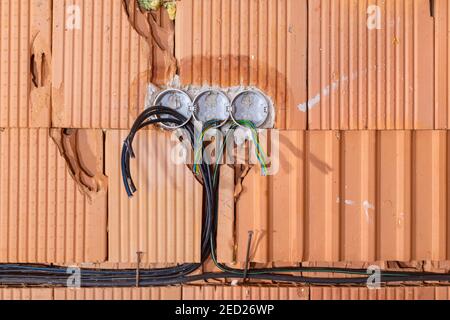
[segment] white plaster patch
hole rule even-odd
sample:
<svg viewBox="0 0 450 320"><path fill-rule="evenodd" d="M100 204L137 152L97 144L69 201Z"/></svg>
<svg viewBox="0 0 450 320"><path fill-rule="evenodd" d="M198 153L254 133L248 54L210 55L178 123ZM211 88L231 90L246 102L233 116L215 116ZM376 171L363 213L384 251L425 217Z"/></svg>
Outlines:
<svg viewBox="0 0 450 320"><path fill-rule="evenodd" d="M366 199L363 203L363 208L367 223L370 223L370 217L369 210L375 210L375 206L367 201Z"/></svg>

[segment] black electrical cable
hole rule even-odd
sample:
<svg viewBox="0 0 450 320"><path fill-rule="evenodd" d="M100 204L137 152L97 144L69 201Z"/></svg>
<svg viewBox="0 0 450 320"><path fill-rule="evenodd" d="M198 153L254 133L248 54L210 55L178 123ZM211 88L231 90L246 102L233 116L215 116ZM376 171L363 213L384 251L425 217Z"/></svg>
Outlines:
<svg viewBox="0 0 450 320"><path fill-rule="evenodd" d="M288 275L275 274L265 275L261 274L259 275L248 275L249 279L261 280L265 281L269 280L278 283L311 284L319 284L334 285L345 284L362 285L367 283L368 278L363 276L354 278L331 278L311 277ZM29 273L25 277L19 273L3 275L0 277L2 285L14 286L15 285L29 285L67 286L67 277L50 273L39 274ZM147 277L143 276L140 281L140 286L163 286L185 284L189 283L214 279L243 279L243 275L239 275L224 272L222 273L210 273L182 276L175 278L162 278ZM111 275L107 277L93 276L87 276L82 272L80 282L81 287L130 287L135 285L136 280L134 276L129 276ZM404 275L392 276L388 276L380 274L380 283L405 282L412 281L416 282L431 281L450 282L450 274L422 274L418 273L410 275L406 280Z"/></svg>
<svg viewBox="0 0 450 320"><path fill-rule="evenodd" d="M137 191L133 181L131 172L130 159L136 157L132 145L135 137L138 132L148 126L160 123L180 125L184 124L187 120L184 116L169 108L164 108L155 106L144 111L135 122L131 129L129 134L124 143L122 153L122 173L124 185L127 192L130 197ZM210 167L206 165L201 165L200 167L203 178L203 184L207 201L206 202L205 216L202 231L201 262L203 263L210 255L209 239L213 230L214 208L216 202L214 198L214 192L211 177ZM159 270L154 272L155 276L162 277L160 276L175 278L192 273L200 267L201 264L184 264L180 266ZM194 141L194 129L192 123L188 123L184 127L188 133L188 137L193 148ZM147 270L145 276L147 276L149 271ZM168 115L169 118L163 117Z"/></svg>

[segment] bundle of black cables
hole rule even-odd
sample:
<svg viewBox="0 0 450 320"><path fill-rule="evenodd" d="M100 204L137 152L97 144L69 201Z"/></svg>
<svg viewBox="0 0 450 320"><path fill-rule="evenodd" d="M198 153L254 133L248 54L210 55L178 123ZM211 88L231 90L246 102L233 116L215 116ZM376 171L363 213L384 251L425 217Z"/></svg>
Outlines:
<svg viewBox="0 0 450 320"><path fill-rule="evenodd" d="M122 151L122 158L121 163L123 182L128 196L132 197L137 190L132 178L130 163L130 159L136 157L132 146L135 137L139 130L155 124L162 123L166 125L172 125L179 126L186 123L187 119L179 113L169 108L155 106L147 109L138 117L131 129L129 134L124 143ZM206 196L205 206L201 242L201 264L186 264L174 267L151 271L147 271L146 275L155 275L160 281L164 277L171 276L180 277L190 274L201 267L202 263L206 261L210 255L210 251L209 240L213 233L214 219L214 213L216 204L215 193L210 168L208 165L202 164L200 168L203 179L204 192ZM184 126L190 144L194 148L195 135L194 125L190 122Z"/></svg>
<svg viewBox="0 0 450 320"><path fill-rule="evenodd" d="M203 181L203 186L205 197L201 241L201 261L197 263L189 263L166 268L146 269L140 269L138 273L136 269L81 269L79 275L79 286L84 287L130 287L135 286L137 281L139 286L163 286L184 284L199 281L206 281L216 279L247 279L264 280L279 283L301 284L346 285L350 284L365 285L369 276L366 269L333 268L313 267L293 267L254 269L246 270L227 267L217 261L216 246L218 192L220 164L210 165L202 163L199 168ZM72 271L66 267L39 265L7 264L0 264L0 285L7 286L53 286L66 287L72 275ZM138 132L146 127L160 123L168 125L180 126L186 123L186 117L167 107L156 106L147 109L138 117L123 145L121 163L123 181L127 193L131 198L137 190L132 178L130 162L135 156L133 148L133 142ZM445 282L450 282L450 274L418 272L381 271L379 280L383 283L398 282L436 281ZM355 275L355 277L322 278L292 275L302 272ZM206 273L195 273L210 257L222 272ZM184 126L189 142L193 148L196 133L192 122Z"/></svg>

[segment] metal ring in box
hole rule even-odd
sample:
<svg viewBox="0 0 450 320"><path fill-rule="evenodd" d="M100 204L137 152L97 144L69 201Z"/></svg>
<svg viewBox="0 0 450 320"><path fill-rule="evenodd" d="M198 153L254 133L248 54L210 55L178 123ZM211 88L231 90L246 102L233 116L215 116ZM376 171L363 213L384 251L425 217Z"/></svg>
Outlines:
<svg viewBox="0 0 450 320"><path fill-rule="evenodd" d="M180 128L184 126L191 120L192 116L192 100L190 96L185 92L181 90L172 88L170 89L166 89L159 93L155 99L154 104L155 106L166 107L174 110L185 116L187 120L183 124L176 126L176 125L161 123L159 124L164 128L172 130ZM180 103L181 101L181 105L177 106L166 101L165 103L164 98L169 97L170 100L170 96L176 96L183 99L184 101L176 100L175 104ZM160 118L170 118L171 116L169 115L165 117L157 116Z"/></svg>
<svg viewBox="0 0 450 320"><path fill-rule="evenodd" d="M208 89L199 93L195 98L193 103L194 109L193 115L194 119L200 122L204 123L211 120L216 120L221 121L219 125L215 126L215 128L221 127L223 125L229 120L231 112L231 107L230 100L226 94L219 90L213 89ZM206 116L206 117L200 115L202 107L204 103L203 99L211 99L211 97L204 97L208 95L216 95L214 101L210 100L205 102L207 102L206 107L212 109L214 108L216 112L215 116L217 116L217 110L222 113L222 117L210 117Z"/></svg>
<svg viewBox="0 0 450 320"><path fill-rule="evenodd" d="M255 127L259 128L265 123L269 115L269 111L270 105L269 101L263 93L258 90L254 89L248 89L250 90L245 90L236 95L232 101L231 105L232 107L231 118L237 125L242 126L237 122L240 120L247 120L252 121L249 116L246 117L244 108L255 107L259 105L260 108L262 108L259 112L262 116L257 122L254 122ZM249 101L242 101L245 95L251 95L253 98ZM257 112L249 112L248 114L256 115ZM239 115L239 112L241 112L244 111L244 114Z"/></svg>

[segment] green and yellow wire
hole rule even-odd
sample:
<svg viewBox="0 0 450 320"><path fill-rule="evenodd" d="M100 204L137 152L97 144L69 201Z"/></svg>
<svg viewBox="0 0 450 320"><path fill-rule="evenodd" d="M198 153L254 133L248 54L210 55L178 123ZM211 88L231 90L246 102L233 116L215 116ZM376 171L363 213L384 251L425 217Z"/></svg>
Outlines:
<svg viewBox="0 0 450 320"><path fill-rule="evenodd" d="M196 139L196 143L194 145L195 151L194 155L194 159L193 172L197 175L201 174L200 173L200 169L199 165L203 160L202 161L203 146L204 138L208 130L209 130L216 127L219 121L215 120L211 120L209 121L208 121L203 125L202 130Z"/></svg>
<svg viewBox="0 0 450 320"><path fill-rule="evenodd" d="M268 171L266 161L266 156L260 143L260 142L256 126L250 121L246 120L238 120L238 124L252 131L252 140L256 147L255 149L255 153L259 163L260 163L263 176L268 176ZM202 155L204 138L207 131L217 126L217 121L213 120L205 123L201 131L196 140L195 149L193 171L196 175L200 174L199 165L202 161ZM229 133L233 130L237 128L237 125L233 123L228 132L225 141L224 145L226 145L229 137ZM218 156L217 160L219 161L223 155L224 148L222 148Z"/></svg>

